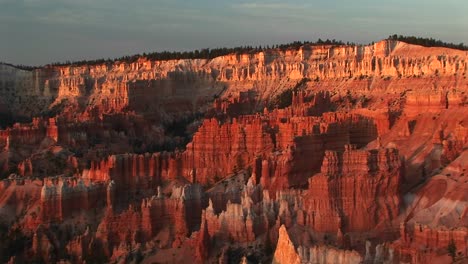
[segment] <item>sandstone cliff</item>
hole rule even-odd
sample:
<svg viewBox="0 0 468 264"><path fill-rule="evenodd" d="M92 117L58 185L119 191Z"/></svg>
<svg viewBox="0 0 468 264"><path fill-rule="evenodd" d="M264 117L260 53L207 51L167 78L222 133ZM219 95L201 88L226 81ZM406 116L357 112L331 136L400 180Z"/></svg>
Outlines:
<svg viewBox="0 0 468 264"><path fill-rule="evenodd" d="M144 112L155 111L162 119L192 111L211 101L213 96L225 89L222 96L227 97L239 92L250 90L263 99L268 99L273 95L304 78L321 80L321 88L332 88L345 85L351 87L361 86L362 78L371 78L365 85L364 89L404 90L403 86L413 83L430 85L434 77L438 80L433 84L448 88L457 87L466 90L466 52L440 48L422 48L401 42L386 40L367 46L305 46L297 50L269 50L253 54L226 55L209 60L198 59L192 60L151 61L144 58L132 63L117 62L91 66L65 66L45 68L29 72L16 69L5 65L1 66L3 104L17 114L32 116L68 100L68 103L85 104L87 109L97 108L101 112L119 111L128 108ZM415 78L421 79L414 83ZM391 81L380 80L386 78ZM188 99L186 93L191 95Z"/></svg>
<svg viewBox="0 0 468 264"><path fill-rule="evenodd" d="M273 49L251 54L232 54L212 59L153 61L142 58L133 63L115 62L110 64L50 67L27 71L0 64L0 114L10 115L15 122L31 116L31 122L1 124L0 139L0 238L0 260L16 262L126 262L143 260L149 262L265 262L290 263L423 262L433 259L445 261L448 245L453 241L462 262L467 246L467 183L466 178L468 137L467 90L467 52L441 48L425 48L396 41L382 41L369 46L305 46L284 51ZM277 100L285 102L280 108L275 108Z"/></svg>

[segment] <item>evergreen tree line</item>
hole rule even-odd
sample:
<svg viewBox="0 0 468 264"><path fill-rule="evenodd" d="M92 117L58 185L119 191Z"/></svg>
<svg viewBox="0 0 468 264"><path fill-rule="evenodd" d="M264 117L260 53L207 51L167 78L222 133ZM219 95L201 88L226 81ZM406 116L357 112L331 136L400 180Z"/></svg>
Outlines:
<svg viewBox="0 0 468 264"><path fill-rule="evenodd" d="M29 71L31 71L35 69L42 68L39 66L35 66L21 65L23 64L16 65L9 63L1 62L0 60L0 64L1 64L17 68L18 69Z"/></svg>
<svg viewBox="0 0 468 264"><path fill-rule="evenodd" d="M211 59L230 54L251 54L270 49L278 49L283 51L295 49L296 50L305 45L345 45L344 41L331 40L327 39L325 40L319 39L315 42L309 41L295 41L291 43L268 46L242 46L231 48L217 48L209 49L209 48L191 51L168 51L137 54L129 56L125 56L113 59L103 59L91 60L56 62L46 66L59 66L72 65L76 66L89 65L93 65L111 63L118 61L129 63L136 62L139 58L144 57L150 60L156 60L161 61L183 59ZM348 43L348 45L354 45L354 43Z"/></svg>
<svg viewBox="0 0 468 264"><path fill-rule="evenodd" d="M231 48L217 48L209 49L209 48L191 51L169 51L155 52L131 55L124 56L112 59L111 58L103 59L105 58L91 60L87 60L56 62L45 65L45 67L56 66L65 66L70 65L77 66L90 65L111 64L117 61L129 63L136 62L139 58L144 57L150 60L155 60L162 61L182 59L211 59L230 54L251 54L272 49L278 49L282 51L295 49L296 50L305 45L313 46L314 45L345 45L344 41L338 41L334 39L330 40L330 39L323 40L319 38L316 42L308 41L296 41L285 44L280 44L269 46L242 46ZM41 66L13 65L14 64L0 62L2 64L29 71L43 67ZM355 43L346 42L346 45L355 45Z"/></svg>
<svg viewBox="0 0 468 264"><path fill-rule="evenodd" d="M110 58L104 59L104 58L92 60L69 61L61 62L57 62L45 65L45 67L56 66L79 66L88 65L111 64L117 61L129 63L136 62L139 58L144 57L150 60L157 60L161 61L183 59L209 59L230 54L248 54L255 53L266 50L275 49L283 51L290 50L296 50L305 45L309 46L326 45L357 45L352 42L344 42L340 40L330 39L323 40L319 38L317 41L295 41L290 43L268 46L242 46L231 48L221 48L205 49L190 51L167 51L138 54L111 59ZM394 34L389 36L388 39L402 41L411 44L421 45L427 47L444 47L462 50L468 50L468 46L466 46L462 43L458 44L449 43L431 38L426 38L411 36L406 36ZM41 66L16 65L0 62L0 63L20 69L29 71L40 68Z"/></svg>
<svg viewBox="0 0 468 264"><path fill-rule="evenodd" d="M283 109L292 105L292 102L293 94L298 92L299 91L304 89L304 86L307 82L312 81L308 78L303 78L293 87L285 90L272 99L268 105L268 109L272 110L276 108L281 109Z"/></svg>
<svg viewBox="0 0 468 264"><path fill-rule="evenodd" d="M427 47L443 47L462 50L468 50L468 46L465 46L464 43L456 44L444 42L440 40L438 40L431 38L426 38L411 36L406 36L394 34L395 35L391 35L387 38L390 40L395 40L405 42L411 44L419 45Z"/></svg>

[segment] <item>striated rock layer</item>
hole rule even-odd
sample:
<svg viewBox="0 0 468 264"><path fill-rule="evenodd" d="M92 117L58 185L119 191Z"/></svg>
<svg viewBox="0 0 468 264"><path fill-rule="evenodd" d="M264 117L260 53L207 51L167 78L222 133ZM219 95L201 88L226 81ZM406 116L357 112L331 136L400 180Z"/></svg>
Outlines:
<svg viewBox="0 0 468 264"><path fill-rule="evenodd" d="M306 199L307 209L306 221L314 230L323 231L335 231L339 229L349 231L364 231L386 221L390 221L398 216L400 204L400 192L399 187L401 183L401 160L397 151L393 149L384 149L371 151L357 150L351 145L347 145L343 154L330 151L326 151L321 173L310 178L309 183L309 192Z"/></svg>
<svg viewBox="0 0 468 264"><path fill-rule="evenodd" d="M30 72L0 64L0 118L7 120L0 125L0 227L0 261L14 263L34 262L107 263L183 263L191 261L198 263L379 263L450 263L449 246L455 253L455 261L465 262L467 254L468 149L467 52L442 48L427 48L394 41L383 41L367 46L307 46L286 50L272 49L252 54L233 54L210 59L155 61L140 58L133 63L117 62L100 65L45 67Z"/></svg>
<svg viewBox="0 0 468 264"><path fill-rule="evenodd" d="M300 246L296 252L295 246L291 240L285 227L281 226L279 230L279 237L277 246L272 263L341 263L347 264L356 263L360 263L364 260L357 252L337 249L326 245L307 247Z"/></svg>
<svg viewBox="0 0 468 264"><path fill-rule="evenodd" d="M457 88L466 89L466 52L441 48L423 48L396 41L386 40L367 46L304 46L297 50L268 50L253 54L233 54L210 59L151 61L141 57L137 62L127 63L118 61L112 64L50 67L29 72L1 65L3 87L0 92L4 104L13 113L28 116L32 116L47 110L51 104L57 106L63 103L84 102L88 110L95 109L102 113L120 111L128 107L137 111L156 113L159 118L183 114L200 107L224 89L223 98L249 89L261 99L268 99L274 94L304 78L321 80L321 88L333 88L345 86L391 91L396 90L402 91L412 84L429 86L434 75L439 80L434 84L446 89ZM361 83L361 79L373 76L384 79Z"/></svg>

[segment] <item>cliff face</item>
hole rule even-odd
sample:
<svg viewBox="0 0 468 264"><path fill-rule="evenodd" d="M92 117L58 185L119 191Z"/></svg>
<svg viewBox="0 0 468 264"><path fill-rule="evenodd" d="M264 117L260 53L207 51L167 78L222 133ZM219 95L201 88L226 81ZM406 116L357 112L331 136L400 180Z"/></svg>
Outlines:
<svg viewBox="0 0 468 264"><path fill-rule="evenodd" d="M54 100L57 93L56 87L50 87L48 84L48 79L54 76L53 70L47 69L43 69L35 71L25 71L4 64L0 64L0 109L2 113L8 113L20 116L24 116L31 117L38 114L46 109Z"/></svg>
<svg viewBox="0 0 468 264"><path fill-rule="evenodd" d="M202 107L224 89L223 97L231 96L241 91L250 90L260 98L265 99L305 78L321 80L323 88L333 88L345 84L350 87L362 86L362 78L379 77L371 82L365 82L368 90L369 86L375 89L392 90L397 89L402 90L411 83L417 84L430 83L432 78L440 79L434 84L449 88L455 87L466 88L466 52L440 48L422 49L405 43L393 41L382 41L370 46L305 46L297 50L269 50L253 54L227 55L208 60L201 59L189 60L152 61L142 58L132 63L117 62L110 64L87 66L66 66L46 68L29 72L2 65L1 72L0 93L4 99L3 105L19 115L32 116L62 103L78 104L82 111L96 108L103 113L119 111L127 108L142 112L152 112L163 119L182 115L186 112L192 112Z"/></svg>
<svg viewBox="0 0 468 264"><path fill-rule="evenodd" d="M293 263L297 264L301 262L299 255L298 255L292 242L290 239L286 229L284 226L281 226L279 230L279 237L278 242L274 256L273 262L271 263Z"/></svg>
<svg viewBox="0 0 468 264"><path fill-rule="evenodd" d="M151 262L264 262L291 263L422 262L444 256L451 241L463 255L467 238L466 179L468 136L466 52L440 48L424 48L393 41L383 41L369 46L304 46L297 50L269 50L253 54L232 54L208 60L149 61L143 58L133 63L51 67L28 72L0 64L0 114L13 115L13 120L34 116L31 122L13 124L0 131L0 231L0 260L16 262L55 262L66 258L73 263L146 261Z"/></svg>
<svg viewBox="0 0 468 264"><path fill-rule="evenodd" d="M326 151L321 173L310 178L309 183L309 193L306 199L309 225L314 229L326 232L341 230L352 231L363 231L375 226L380 223L396 218L399 212L400 194L399 187L401 183L401 160L397 151L390 149L384 149L371 151L357 150L351 145L346 145L344 154L331 151Z"/></svg>
<svg viewBox="0 0 468 264"><path fill-rule="evenodd" d="M73 212L87 211L88 209L103 206L99 204L99 199L105 195L105 186L98 184L91 184L86 186L82 180L66 179L60 178L62 179L45 179L45 181L41 191L41 218L43 222L56 221L62 221L71 216Z"/></svg>
<svg viewBox="0 0 468 264"><path fill-rule="evenodd" d="M293 243L285 227L281 226L279 230L279 235L278 242L272 263L279 263L277 264L286 263L345 263L343 264L359 263L363 261L363 259L357 252L337 249L329 246L324 245L309 247L311 248L300 246L297 253Z"/></svg>

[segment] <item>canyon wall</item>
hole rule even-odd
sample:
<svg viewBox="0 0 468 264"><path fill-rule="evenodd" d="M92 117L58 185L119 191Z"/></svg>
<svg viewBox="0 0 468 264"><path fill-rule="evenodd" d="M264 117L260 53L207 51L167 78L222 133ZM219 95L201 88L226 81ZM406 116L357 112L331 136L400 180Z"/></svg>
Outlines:
<svg viewBox="0 0 468 264"><path fill-rule="evenodd" d="M434 84L449 89L453 88L466 89L467 52L441 48L422 49L402 42L387 40L366 46L304 46L297 50L268 50L252 54L235 54L222 56L209 60L202 59L186 60L153 61L142 58L130 63L116 61L110 64L75 66L62 66L42 68L31 72L21 70L5 65L1 66L0 93L4 99L3 105L14 113L31 117L63 103L75 103L83 110L97 109L102 113L120 111L127 108L142 112L151 112L159 118L165 120L197 110L222 92L222 97L226 98L249 90L256 94L258 98L264 100L305 78L320 80L320 87L331 89L337 86L362 87L387 90L402 90L411 83L431 83L432 77L439 80ZM361 80L371 77L378 78L370 82Z"/></svg>
<svg viewBox="0 0 468 264"><path fill-rule="evenodd" d="M4 262L129 262L133 261L217 263L262 262L289 263L376 263L397 261L419 263L433 259L446 261L448 245L454 244L462 262L467 249L467 190L466 171L468 167L467 52L442 48L426 48L395 41L383 41L367 46L303 46L298 49L272 49L250 54L233 54L210 59L154 61L142 57L133 63L116 62L99 65L53 66L27 71L0 64L0 114L11 117L0 132L0 237L0 260ZM31 122L21 122L26 116Z"/></svg>
<svg viewBox="0 0 468 264"><path fill-rule="evenodd" d="M339 229L349 231L363 231L375 226L380 223L394 219L398 216L400 203L400 186L402 177L401 172L401 158L396 150L388 149L383 149L371 151L357 150L351 145L346 145L344 153L326 151L321 173L310 178L309 183L309 192L306 200L308 213L306 222L315 230L335 232Z"/></svg>

